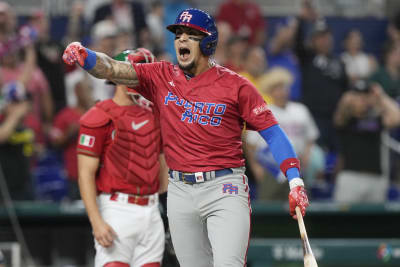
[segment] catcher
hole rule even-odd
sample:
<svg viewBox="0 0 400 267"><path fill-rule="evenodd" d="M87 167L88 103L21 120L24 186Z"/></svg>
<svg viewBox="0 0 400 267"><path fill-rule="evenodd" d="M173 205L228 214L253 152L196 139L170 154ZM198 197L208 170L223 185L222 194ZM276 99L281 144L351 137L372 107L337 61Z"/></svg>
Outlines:
<svg viewBox="0 0 400 267"><path fill-rule="evenodd" d="M77 147L79 180L80 193L85 205L93 231L96 251L95 262L95 267L160 267L163 256L165 236L163 223L158 206L158 193L165 190L168 182L166 165L161 151L161 140L159 123L151 108L152 104L134 90L123 85L116 85L115 96L111 99L99 102L86 113L80 120L79 142ZM117 60L135 63L148 63L154 61L154 57L148 49L140 48L136 50L126 50L113 58Z"/></svg>

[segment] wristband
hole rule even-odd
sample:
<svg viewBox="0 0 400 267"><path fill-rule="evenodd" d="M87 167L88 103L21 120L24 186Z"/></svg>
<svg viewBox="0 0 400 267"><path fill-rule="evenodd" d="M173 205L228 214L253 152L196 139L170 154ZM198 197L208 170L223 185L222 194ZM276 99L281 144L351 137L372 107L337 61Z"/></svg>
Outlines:
<svg viewBox="0 0 400 267"><path fill-rule="evenodd" d="M302 179L298 177L296 178L294 178L290 180L289 184L290 190L298 186L303 186L304 188L304 183Z"/></svg>
<svg viewBox="0 0 400 267"><path fill-rule="evenodd" d="M87 56L84 62L83 69L88 70L93 69L96 64L97 57L95 52L87 48L85 48L87 52Z"/></svg>
<svg viewBox="0 0 400 267"><path fill-rule="evenodd" d="M291 168L298 168L296 169L300 170L300 162L297 158L293 157L292 158L288 158L283 161L280 165L280 168L282 172L283 172L286 177L287 174L287 170Z"/></svg>

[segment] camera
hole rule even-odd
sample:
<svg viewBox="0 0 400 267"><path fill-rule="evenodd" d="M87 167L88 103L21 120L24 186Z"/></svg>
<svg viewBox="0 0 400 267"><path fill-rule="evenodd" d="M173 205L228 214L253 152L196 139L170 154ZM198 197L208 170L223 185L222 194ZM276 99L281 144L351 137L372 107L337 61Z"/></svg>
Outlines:
<svg viewBox="0 0 400 267"><path fill-rule="evenodd" d="M369 93L371 90L371 84L367 80L361 79L356 81L352 84L351 89L352 91L360 93Z"/></svg>

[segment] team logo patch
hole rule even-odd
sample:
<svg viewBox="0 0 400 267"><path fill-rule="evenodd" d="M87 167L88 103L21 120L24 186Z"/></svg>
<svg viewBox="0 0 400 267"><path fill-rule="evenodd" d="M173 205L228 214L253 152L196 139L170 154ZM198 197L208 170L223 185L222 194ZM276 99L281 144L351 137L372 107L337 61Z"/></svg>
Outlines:
<svg viewBox="0 0 400 267"><path fill-rule="evenodd" d="M204 179L203 172L196 172L195 174L195 178L197 183L203 182L205 181Z"/></svg>
<svg viewBox="0 0 400 267"><path fill-rule="evenodd" d="M190 22L190 21L192 18L192 16L189 12L185 11L181 14L180 18L182 22Z"/></svg>
<svg viewBox="0 0 400 267"><path fill-rule="evenodd" d="M83 146L89 147L93 147L95 142L95 137L93 136L88 135L84 134L81 134L79 140L79 144Z"/></svg>
<svg viewBox="0 0 400 267"><path fill-rule="evenodd" d="M253 109L253 113L256 115L258 115L268 110L267 106L268 105L264 103L264 104Z"/></svg>
<svg viewBox="0 0 400 267"><path fill-rule="evenodd" d="M238 194L238 186L231 185L233 184L231 183L226 183L228 184L223 184L223 193L236 194Z"/></svg>

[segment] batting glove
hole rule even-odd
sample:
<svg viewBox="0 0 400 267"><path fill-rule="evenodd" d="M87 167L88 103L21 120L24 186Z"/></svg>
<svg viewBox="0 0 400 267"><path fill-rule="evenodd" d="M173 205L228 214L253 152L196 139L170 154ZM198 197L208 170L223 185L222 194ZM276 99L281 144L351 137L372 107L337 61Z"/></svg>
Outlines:
<svg viewBox="0 0 400 267"><path fill-rule="evenodd" d="M290 187L291 189L289 195L289 203L290 215L295 219L297 219L295 209L297 205L300 209L303 217L304 215L305 217L306 209L309 205L309 203L305 188L303 183L301 179L299 178L293 178L291 182ZM300 180L301 182L297 181ZM294 180L297 179L299 180Z"/></svg>
<svg viewBox="0 0 400 267"><path fill-rule="evenodd" d="M66 64L71 65L77 63L81 66L86 70L89 70L93 68L96 64L97 57L95 52L83 46L78 42L74 42L70 44L69 44L65 50L62 58Z"/></svg>

